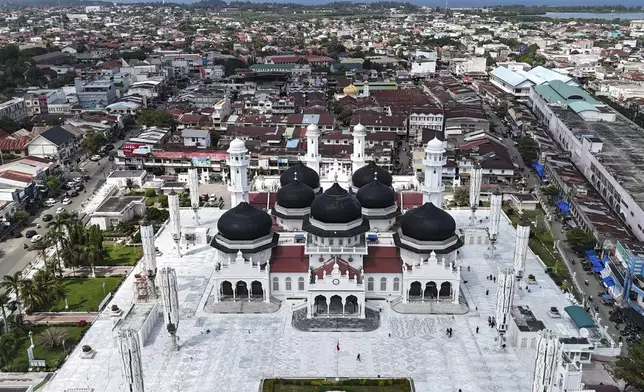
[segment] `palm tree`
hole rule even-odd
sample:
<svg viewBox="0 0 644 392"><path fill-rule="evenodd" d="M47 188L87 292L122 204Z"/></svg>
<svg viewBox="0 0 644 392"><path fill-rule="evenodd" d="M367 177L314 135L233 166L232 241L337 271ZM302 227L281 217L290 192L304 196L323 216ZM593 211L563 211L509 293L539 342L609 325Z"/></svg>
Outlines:
<svg viewBox="0 0 644 392"><path fill-rule="evenodd" d="M45 301L46 293L41 292L41 288L36 286L32 280L23 280L21 286L21 298L25 305L26 309L31 312L37 310L39 305L40 305Z"/></svg>
<svg viewBox="0 0 644 392"><path fill-rule="evenodd" d="M11 301L10 297L9 296L6 292L2 292L1 294L0 292L0 309L2 312L3 323L5 332L9 332L10 331L10 327L7 321L6 311L6 307L8 306Z"/></svg>
<svg viewBox="0 0 644 392"><path fill-rule="evenodd" d="M126 181L125 186L128 190L128 193L131 194L133 189L137 186L131 178L127 178Z"/></svg>
<svg viewBox="0 0 644 392"><path fill-rule="evenodd" d="M82 252L93 273L96 264L102 261L103 257L103 253L102 249L98 249L96 245L92 244L87 244L82 247Z"/></svg>
<svg viewBox="0 0 644 392"><path fill-rule="evenodd" d="M20 299L20 292L22 280L22 276L20 271L16 271L13 275L5 275L3 279L0 283L0 287L6 290L15 294L17 306L18 314L21 315L22 311Z"/></svg>
<svg viewBox="0 0 644 392"><path fill-rule="evenodd" d="M52 220L49 224L50 229L47 235L50 242L55 246L56 254L56 258L58 263L59 275L62 279L62 267L60 253L60 246L62 241L67 238L65 234L68 234L69 216L62 214L58 214L53 221Z"/></svg>
<svg viewBox="0 0 644 392"><path fill-rule="evenodd" d="M14 353L17 347L17 341L13 335L14 334L6 334L0 337L0 358L2 361L2 366L6 367L10 364L10 359Z"/></svg>

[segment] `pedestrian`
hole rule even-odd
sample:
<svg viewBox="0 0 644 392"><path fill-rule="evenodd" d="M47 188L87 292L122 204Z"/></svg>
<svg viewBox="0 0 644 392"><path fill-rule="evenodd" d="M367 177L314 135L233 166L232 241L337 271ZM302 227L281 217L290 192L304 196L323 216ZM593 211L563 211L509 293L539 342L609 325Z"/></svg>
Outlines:
<svg viewBox="0 0 644 392"><path fill-rule="evenodd" d="M470 267L468 264L467 271L470 272Z"/></svg>
<svg viewBox="0 0 644 392"><path fill-rule="evenodd" d="M477 335L479 332L479 328L477 325L476 330Z"/></svg>
<svg viewBox="0 0 644 392"><path fill-rule="evenodd" d="M489 295L489 289L487 289L486 292L486 296Z"/></svg>
<svg viewBox="0 0 644 392"><path fill-rule="evenodd" d="M391 333L390 334L389 332L388 337L391 337Z"/></svg>
<svg viewBox="0 0 644 392"><path fill-rule="evenodd" d="M360 363L361 361L361 356L358 352L357 359Z"/></svg>
<svg viewBox="0 0 644 392"><path fill-rule="evenodd" d="M446 330L446 335L449 336L450 330L448 327Z"/></svg>
<svg viewBox="0 0 644 392"><path fill-rule="evenodd" d="M496 282L496 277L493 277L493 281Z"/></svg>

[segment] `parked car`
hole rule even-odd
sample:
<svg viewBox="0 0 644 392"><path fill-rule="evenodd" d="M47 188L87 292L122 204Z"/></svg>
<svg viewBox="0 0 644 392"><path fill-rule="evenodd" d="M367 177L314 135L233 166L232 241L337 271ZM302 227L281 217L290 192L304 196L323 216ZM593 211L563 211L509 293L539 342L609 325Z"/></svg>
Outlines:
<svg viewBox="0 0 644 392"><path fill-rule="evenodd" d="M39 235L37 234L33 236L30 241L33 243L39 242L43 237L41 236L43 235Z"/></svg>
<svg viewBox="0 0 644 392"><path fill-rule="evenodd" d="M62 204L68 205L72 203L72 199L68 197L67 197L63 199Z"/></svg>
<svg viewBox="0 0 644 392"><path fill-rule="evenodd" d="M37 235L37 232L34 230L29 230L25 232L25 237L29 239Z"/></svg>
<svg viewBox="0 0 644 392"><path fill-rule="evenodd" d="M100 160L103 157L100 155L96 154L92 156L91 155L90 160L95 162Z"/></svg>
<svg viewBox="0 0 644 392"><path fill-rule="evenodd" d="M44 205L50 207L55 205L57 201L55 199L51 198L45 200Z"/></svg>
<svg viewBox="0 0 644 392"><path fill-rule="evenodd" d="M53 220L53 215L49 214L46 214L42 216L43 223L44 222L48 222L52 220Z"/></svg>
<svg viewBox="0 0 644 392"><path fill-rule="evenodd" d="M70 193L70 197L75 197L79 196L79 192L75 190Z"/></svg>
<svg viewBox="0 0 644 392"><path fill-rule="evenodd" d="M85 186L81 183L79 183L79 185L78 183L74 189L78 192L79 192L85 189Z"/></svg>
<svg viewBox="0 0 644 392"><path fill-rule="evenodd" d="M56 214L60 214L66 212L66 209L63 207L58 207L56 210Z"/></svg>

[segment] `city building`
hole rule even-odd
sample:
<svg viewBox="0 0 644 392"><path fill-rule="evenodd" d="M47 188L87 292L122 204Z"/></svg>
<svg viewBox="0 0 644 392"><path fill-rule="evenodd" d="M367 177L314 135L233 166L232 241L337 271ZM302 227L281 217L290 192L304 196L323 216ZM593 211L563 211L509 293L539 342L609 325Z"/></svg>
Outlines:
<svg viewBox="0 0 644 392"><path fill-rule="evenodd" d="M116 87L113 81L109 80L84 80L76 78L75 81L75 87L78 103L82 109L102 109L115 102L117 99Z"/></svg>

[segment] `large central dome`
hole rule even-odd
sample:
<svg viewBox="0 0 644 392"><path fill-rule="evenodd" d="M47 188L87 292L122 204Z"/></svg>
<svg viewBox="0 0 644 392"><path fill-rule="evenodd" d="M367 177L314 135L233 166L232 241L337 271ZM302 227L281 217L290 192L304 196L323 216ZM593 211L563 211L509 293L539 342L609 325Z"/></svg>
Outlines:
<svg viewBox="0 0 644 392"><path fill-rule="evenodd" d="M455 221L451 215L445 211L428 202L419 207L413 209L402 215L400 223L401 229L404 235L420 241L443 241L455 235L456 227Z"/></svg>
<svg viewBox="0 0 644 392"><path fill-rule="evenodd" d="M217 222L217 227L219 234L229 240L236 241L248 241L257 239L270 234L272 226L272 219L266 212L255 207L246 202L241 202L238 205L224 213Z"/></svg>
<svg viewBox="0 0 644 392"><path fill-rule="evenodd" d="M318 173L313 169L305 165L299 160L297 163L289 168L281 174L280 179L280 183L282 187L283 187L295 180L296 176L299 181L315 190L320 187L320 179Z"/></svg>
<svg viewBox="0 0 644 392"><path fill-rule="evenodd" d="M350 194L335 182L329 189L315 199L311 205L311 216L318 221L325 223L348 223L361 218L362 214L361 206L356 197Z"/></svg>
<svg viewBox="0 0 644 392"><path fill-rule="evenodd" d="M392 186L392 175L385 169L379 166L373 161L369 161L369 163L354 172L352 176L352 186L359 188L369 183L377 176L378 181L388 187Z"/></svg>
<svg viewBox="0 0 644 392"><path fill-rule="evenodd" d="M310 207L315 198L315 194L312 188L297 179L279 189L276 196L277 204L282 207L292 209L300 209Z"/></svg>
<svg viewBox="0 0 644 392"><path fill-rule="evenodd" d="M356 196L363 208L372 209L382 209L394 206L396 201L396 195L392 188L383 184L377 179L373 179L371 182L361 187L357 192Z"/></svg>

